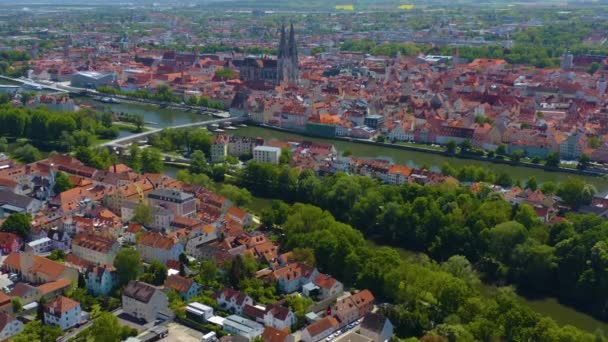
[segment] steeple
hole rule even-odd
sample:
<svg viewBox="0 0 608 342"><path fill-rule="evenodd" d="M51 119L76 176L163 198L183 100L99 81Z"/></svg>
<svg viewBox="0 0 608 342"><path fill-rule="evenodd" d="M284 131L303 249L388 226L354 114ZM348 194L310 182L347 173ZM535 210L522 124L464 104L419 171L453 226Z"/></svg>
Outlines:
<svg viewBox="0 0 608 342"><path fill-rule="evenodd" d="M284 82L292 84L297 83L299 74L298 69L298 60L297 45L293 23L290 24L289 35L287 38L284 22L281 27L281 33L279 45L277 67L277 73L278 83L282 83Z"/></svg>

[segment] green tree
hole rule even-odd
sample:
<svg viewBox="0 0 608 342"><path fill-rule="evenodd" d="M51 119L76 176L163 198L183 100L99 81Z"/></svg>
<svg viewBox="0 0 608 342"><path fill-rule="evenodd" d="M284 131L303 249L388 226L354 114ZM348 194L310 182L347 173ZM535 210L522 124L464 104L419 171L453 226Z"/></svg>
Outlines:
<svg viewBox="0 0 608 342"><path fill-rule="evenodd" d="M130 167L136 172L141 172L142 168L142 154L140 149L136 144L132 143L129 147L129 155L128 162Z"/></svg>
<svg viewBox="0 0 608 342"><path fill-rule="evenodd" d="M54 185L53 188L54 193L58 194L73 188L74 187L70 178L66 173L62 172L57 172Z"/></svg>
<svg viewBox="0 0 608 342"><path fill-rule="evenodd" d="M578 178L570 177L565 182L560 183L557 191L557 195L560 196L564 203L571 207L576 208L590 203L592 199L596 192L595 188L591 185L586 183L582 180Z"/></svg>
<svg viewBox="0 0 608 342"><path fill-rule="evenodd" d="M530 176L526 182L525 188L534 191L536 191L538 187L538 184L535 177L534 176Z"/></svg>
<svg viewBox="0 0 608 342"><path fill-rule="evenodd" d="M93 322L90 329L89 336L94 342L121 341L121 336L122 328L118 319L118 318L109 312L102 312Z"/></svg>
<svg viewBox="0 0 608 342"><path fill-rule="evenodd" d="M599 70L600 66L600 64L596 62L593 62L589 67L587 70L588 73L592 75L597 71Z"/></svg>
<svg viewBox="0 0 608 342"><path fill-rule="evenodd" d="M163 159L160 153L161 152L154 148L147 148L143 150L141 160L142 158L142 171L148 173L161 173L164 168Z"/></svg>
<svg viewBox="0 0 608 342"><path fill-rule="evenodd" d="M14 150L13 154L16 158L25 163L31 163L41 159L41 154L39 150L35 147L29 144L27 144Z"/></svg>
<svg viewBox="0 0 608 342"><path fill-rule="evenodd" d="M29 236L31 229L32 218L29 214L21 213L14 213L9 216L2 224L0 228L1 231L14 233L20 236L25 239L29 238Z"/></svg>
<svg viewBox="0 0 608 342"><path fill-rule="evenodd" d="M290 258L289 262L301 262L308 265L312 266L316 266L316 258L315 260L314 250L313 250L309 248L303 248L297 247L292 250L292 254Z"/></svg>
<svg viewBox="0 0 608 342"><path fill-rule="evenodd" d="M247 206L253 201L253 197L251 193L246 189L235 186L230 184L226 184L222 186L222 187L219 193L233 202L236 206Z"/></svg>
<svg viewBox="0 0 608 342"><path fill-rule="evenodd" d="M489 248L491 253L497 258L502 261L508 261L509 257L515 246L525 241L526 237L526 228L521 224L515 221L511 221L499 224L490 230L490 243Z"/></svg>
<svg viewBox="0 0 608 342"><path fill-rule="evenodd" d="M23 309L23 304L20 297L12 297L11 301L12 305L13 312L16 313L20 313Z"/></svg>
<svg viewBox="0 0 608 342"><path fill-rule="evenodd" d="M541 184L541 190L543 193L548 195L555 194L557 190L557 185L555 182L551 181L547 181Z"/></svg>
<svg viewBox="0 0 608 342"><path fill-rule="evenodd" d="M577 168L580 170L586 170L589 166L591 162L591 161L590 157L586 154L582 154L579 159L578 161Z"/></svg>
<svg viewBox="0 0 608 342"><path fill-rule="evenodd" d="M523 156L523 152L521 150L517 150L513 152L510 157L512 161L517 162L519 162Z"/></svg>
<svg viewBox="0 0 608 342"><path fill-rule="evenodd" d="M452 154L453 154L456 152L456 148L457 146L455 141L451 140L449 141L448 141L446 145L446 149L447 153Z"/></svg>
<svg viewBox="0 0 608 342"><path fill-rule="evenodd" d="M138 277L141 272L141 258L137 250L130 248L122 248L117 254L114 261L114 266L117 272L119 283L121 286L126 284L130 281L138 278Z"/></svg>
<svg viewBox="0 0 608 342"><path fill-rule="evenodd" d="M30 342L34 341L45 342L55 342L64 332L57 326L51 326L43 325L40 320L34 320L24 325L24 329L17 335L11 338L11 341L20 342Z"/></svg>
<svg viewBox="0 0 608 342"><path fill-rule="evenodd" d="M149 205L143 202L139 202L135 208L133 218L131 219L132 221L140 224L146 226L152 223L153 219L152 210Z"/></svg>
<svg viewBox="0 0 608 342"><path fill-rule="evenodd" d="M496 152L496 154L501 155L505 155L506 153L506 146L505 144L501 144L497 147Z"/></svg>
<svg viewBox="0 0 608 342"><path fill-rule="evenodd" d="M218 279L218 271L216 263L212 260L201 260L199 268L199 274L197 280L199 284L212 287L216 287L219 286Z"/></svg>
<svg viewBox="0 0 608 342"><path fill-rule="evenodd" d="M547 156L545 165L549 167L558 167L560 163L560 158L559 153L555 152L552 152Z"/></svg>
<svg viewBox="0 0 608 342"><path fill-rule="evenodd" d="M167 276L168 269L166 265L162 263L157 260L153 260L150 264L141 278L142 281L158 286L163 284Z"/></svg>
<svg viewBox="0 0 608 342"><path fill-rule="evenodd" d="M191 158L190 165L189 169L192 174L207 174L207 175L211 174L211 170L208 163L205 155L203 151L199 150L196 150L192 153Z"/></svg>

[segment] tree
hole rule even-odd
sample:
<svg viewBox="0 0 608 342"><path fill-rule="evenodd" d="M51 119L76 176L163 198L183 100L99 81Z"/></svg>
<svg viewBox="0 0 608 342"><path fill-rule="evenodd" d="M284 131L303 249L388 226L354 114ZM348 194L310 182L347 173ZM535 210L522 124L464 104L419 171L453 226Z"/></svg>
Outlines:
<svg viewBox="0 0 608 342"><path fill-rule="evenodd" d="M347 157L352 156L352 151L348 149L347 149L343 151L342 155L343 157Z"/></svg>
<svg viewBox="0 0 608 342"><path fill-rule="evenodd" d="M549 167L559 167L560 162L560 158L559 153L555 152L552 152L547 156L545 165Z"/></svg>
<svg viewBox="0 0 608 342"><path fill-rule="evenodd" d="M30 342L34 341L43 342L54 342L65 333L57 326L51 326L43 325L40 320L34 320L24 325L24 329L17 335L11 338L11 341L18 342Z"/></svg>
<svg viewBox="0 0 608 342"><path fill-rule="evenodd" d="M497 147L496 152L496 154L501 155L505 155L506 153L506 146L505 144L501 144Z"/></svg>
<svg viewBox="0 0 608 342"><path fill-rule="evenodd" d="M455 141L451 140L449 141L448 141L446 145L446 149L447 153L452 154L453 154L456 152L456 148L457 146Z"/></svg>
<svg viewBox="0 0 608 342"><path fill-rule="evenodd" d="M227 272L226 272L228 283L233 287L238 287L242 280L252 278L254 274L258 269L257 265L253 259L251 255L242 256L238 255L233 260L226 264Z"/></svg>
<svg viewBox="0 0 608 342"><path fill-rule="evenodd" d="M380 143L384 143L386 139L386 138L383 134L379 134L376 138L376 141Z"/></svg>
<svg viewBox="0 0 608 342"><path fill-rule="evenodd" d="M533 191L537 190L538 186L536 179L534 176L530 176L527 181L525 187L525 189L529 189Z"/></svg>
<svg viewBox="0 0 608 342"><path fill-rule="evenodd" d="M134 213L134 217L133 215L132 221L140 224L146 226L150 224L153 220L153 217L151 208L146 203L142 202L139 202L135 208Z"/></svg>
<svg viewBox="0 0 608 342"><path fill-rule="evenodd" d="M511 154L511 160L515 162L519 162L523 156L523 152L521 150L517 150L512 153Z"/></svg>
<svg viewBox="0 0 608 342"><path fill-rule="evenodd" d="M557 195L561 197L564 203L573 208L577 208L583 205L589 204L596 192L595 188L591 185L586 183L582 180L578 178L570 177L565 181L560 184L557 191Z"/></svg>
<svg viewBox="0 0 608 342"><path fill-rule="evenodd" d="M118 319L118 318L109 312L102 312L99 317L94 320L92 325L90 329L89 335L92 340L96 342L115 341L121 341L121 336L122 328Z"/></svg>
<svg viewBox="0 0 608 342"><path fill-rule="evenodd" d="M72 182L70 178L66 173L62 172L57 172L55 179L55 183L53 187L54 194L58 194L73 188L73 186Z"/></svg>
<svg viewBox="0 0 608 342"><path fill-rule="evenodd" d="M492 254L501 261L508 261L509 257L515 246L525 241L526 237L526 228L521 224L514 221L509 221L497 225L490 230L490 245L489 247Z"/></svg>
<svg viewBox="0 0 608 342"><path fill-rule="evenodd" d="M540 188L543 193L549 195L555 194L557 190L557 185L555 182L551 181L547 181L543 183L542 182L541 188Z"/></svg>
<svg viewBox="0 0 608 342"><path fill-rule="evenodd" d="M578 161L577 168L580 170L586 170L589 166L591 161L590 157L586 154L582 154L579 159Z"/></svg>
<svg viewBox="0 0 608 342"><path fill-rule="evenodd" d="M208 165L206 157L203 151L199 150L196 150L192 153L191 158L190 165L189 169L192 174L205 174L209 175L211 172L209 165Z"/></svg>
<svg viewBox="0 0 608 342"><path fill-rule="evenodd" d="M312 266L316 266L316 261L315 259L314 250L313 250L309 248L303 248L297 247L292 250L292 254L290 258L289 262L301 262L308 265Z"/></svg>
<svg viewBox="0 0 608 342"><path fill-rule="evenodd" d="M119 283L121 286L126 284L130 281L138 278L138 277L141 272L141 259L139 254L136 249L128 248L122 248L117 254L114 261L114 266L117 272Z"/></svg>
<svg viewBox="0 0 608 342"><path fill-rule="evenodd" d="M451 274L455 277L459 278L465 281L469 286L473 286L479 284L479 277L466 257L458 255L454 255L441 265L441 269Z"/></svg>
<svg viewBox="0 0 608 342"><path fill-rule="evenodd" d="M22 312L23 306L21 299L18 297L13 297L11 300L13 312L16 313Z"/></svg>
<svg viewBox="0 0 608 342"><path fill-rule="evenodd" d="M21 213L14 213L9 216L2 224L0 230L4 232L9 232L14 233L25 239L28 239L31 229L31 225L32 219L29 214Z"/></svg>
<svg viewBox="0 0 608 342"><path fill-rule="evenodd" d="M148 173L161 173L164 168L163 160L159 150L152 148L145 148L142 153L142 171Z"/></svg>
<svg viewBox="0 0 608 342"><path fill-rule="evenodd" d="M238 206L245 206L249 204L253 201L253 197L251 193L246 189L237 187L233 185L227 184L222 187L219 193L223 196L229 199L233 202Z"/></svg>
<svg viewBox="0 0 608 342"><path fill-rule="evenodd" d="M25 163L31 163L33 162L41 159L41 155L39 150L33 146L29 144L27 144L14 150L13 154L16 158Z"/></svg>
<svg viewBox="0 0 608 342"><path fill-rule="evenodd" d="M142 115L134 115L131 120L132 122L135 126L135 131L139 133L139 132L143 132L145 123L144 118Z"/></svg>
<svg viewBox="0 0 608 342"><path fill-rule="evenodd" d="M470 140L466 139L460 143L461 154L462 153L467 153L471 148L472 150L472 144Z"/></svg>
<svg viewBox="0 0 608 342"><path fill-rule="evenodd" d="M140 172L142 169L142 154L140 149L136 144L132 143L129 147L129 155L128 162L130 167L136 172Z"/></svg>
<svg viewBox="0 0 608 342"><path fill-rule="evenodd" d="M214 287L218 286L219 284L217 281L218 275L218 271L216 263L212 260L201 260L199 268L199 274L197 280L198 283L202 285Z"/></svg>
<svg viewBox="0 0 608 342"><path fill-rule="evenodd" d="M168 269L166 265L162 263L157 260L153 260L148 267L143 275L141 279L146 282L158 286L163 284L167 276Z"/></svg>

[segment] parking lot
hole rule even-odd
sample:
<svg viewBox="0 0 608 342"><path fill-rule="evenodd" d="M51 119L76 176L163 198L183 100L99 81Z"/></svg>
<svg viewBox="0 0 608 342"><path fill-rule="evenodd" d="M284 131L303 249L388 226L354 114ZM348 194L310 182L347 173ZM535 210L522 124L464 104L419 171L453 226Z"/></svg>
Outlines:
<svg viewBox="0 0 608 342"><path fill-rule="evenodd" d="M172 322L167 324L168 331L169 333L167 337L160 341L175 342L200 342L202 338L203 334L200 332L174 322Z"/></svg>

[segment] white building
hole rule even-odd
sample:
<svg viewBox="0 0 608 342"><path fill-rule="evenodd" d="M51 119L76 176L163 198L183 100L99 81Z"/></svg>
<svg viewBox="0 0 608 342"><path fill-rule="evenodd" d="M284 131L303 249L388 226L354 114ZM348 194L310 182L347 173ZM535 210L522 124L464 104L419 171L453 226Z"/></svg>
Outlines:
<svg viewBox="0 0 608 342"><path fill-rule="evenodd" d="M375 342L383 342L388 341L391 337L393 333L393 326L389 319L379 314L375 313L367 313L362 321L361 326L360 334L369 338Z"/></svg>
<svg viewBox="0 0 608 342"><path fill-rule="evenodd" d="M69 298L62 296L58 296L56 299L49 303L44 305L44 323L48 325L55 325L59 327L64 331L75 326L81 322L81 308L79 303Z"/></svg>
<svg viewBox="0 0 608 342"><path fill-rule="evenodd" d="M264 163L279 164L279 160L281 153L281 149L277 147L265 146L256 146L253 151L253 159L258 162Z"/></svg>
<svg viewBox="0 0 608 342"><path fill-rule="evenodd" d="M136 318L141 319L147 322L153 322L160 316L170 317L172 314L169 310L169 305L167 296L158 288L146 283L138 281L130 281L123 291L122 298L122 304L124 312Z"/></svg>
<svg viewBox="0 0 608 342"><path fill-rule="evenodd" d="M41 238L30 242L29 241L28 246L32 248L35 254L38 255L48 253L53 249L53 243L51 239L44 237L46 238Z"/></svg>
<svg viewBox="0 0 608 342"><path fill-rule="evenodd" d="M227 317L223 322L223 329L228 332L242 336L251 340L255 339L258 336L262 335L265 327L261 324L245 318L236 315L232 315Z"/></svg>
<svg viewBox="0 0 608 342"><path fill-rule="evenodd" d="M188 304L186 308L186 313L201 322L205 322L214 315L213 308L203 304L197 302L193 302Z"/></svg>
<svg viewBox="0 0 608 342"><path fill-rule="evenodd" d="M315 342L320 341L324 339L338 329L339 325L338 321L332 316L328 316L311 324L302 330L300 340L307 342Z"/></svg>
<svg viewBox="0 0 608 342"><path fill-rule="evenodd" d="M0 340L4 341L15 335L19 333L23 330L23 323L11 316L3 312L0 312Z"/></svg>

